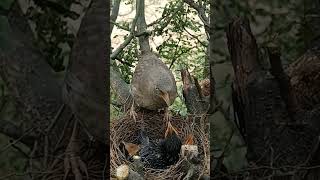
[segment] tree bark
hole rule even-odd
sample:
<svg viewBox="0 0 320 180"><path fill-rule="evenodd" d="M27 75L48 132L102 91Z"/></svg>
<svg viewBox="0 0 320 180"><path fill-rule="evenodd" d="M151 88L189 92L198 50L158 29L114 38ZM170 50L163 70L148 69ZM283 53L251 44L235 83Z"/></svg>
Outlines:
<svg viewBox="0 0 320 180"><path fill-rule="evenodd" d="M107 9L107 2L104 0L91 1L91 6L90 8L82 20L78 34L72 50L69 63L66 74L63 89L65 103L70 106L76 117L95 139L97 139L105 143L109 139L106 135L107 127L106 123L108 118L107 113L109 102L107 91L109 82L107 70L109 61L107 56L108 50L106 45L109 29L107 29L106 22L108 22L107 16L109 13L109 9Z"/></svg>
<svg viewBox="0 0 320 180"><path fill-rule="evenodd" d="M86 153L78 155L87 162L92 159L104 161L105 157L106 151L105 145L108 141L107 129L107 112L109 103L107 98L108 88L107 67L108 69L110 46L110 39L109 34L110 28L106 26L109 7L106 1L101 0L92 2L89 12L88 11L84 18L78 34L78 37L72 52L70 63L64 84L57 79L55 73L45 61L44 57L35 45L32 31L17 2L12 7L8 15L8 40L6 45L0 48L0 74L18 105L19 109L24 115L22 126L17 127L6 121L0 121L3 126L0 131L26 144L32 149L31 160L39 162L40 166L40 170L48 170L49 173L61 163L60 155L63 154L71 133L70 128L73 121L73 114L75 114L87 128L91 129L94 135L92 140L100 140L105 144L97 143L93 143L86 149ZM88 139L83 128L79 130L80 148L88 144ZM67 102L71 104L71 108L65 106L62 97L61 87L70 94L65 94ZM28 132L21 127L30 127L33 133L25 135ZM44 179L52 174L46 173ZM34 165L33 170L38 169Z"/></svg>
<svg viewBox="0 0 320 180"><path fill-rule="evenodd" d="M318 134L317 129L310 123L308 118L305 115L299 116L307 122L304 124L295 123L295 126L287 125L291 122L288 109L288 101L284 95L286 90L287 95L291 85L284 78L280 78L281 73L284 76L281 70L281 64L275 65L275 61L279 60L272 59L273 68L271 74L263 69L258 62L258 50L255 38L252 34L248 19L236 18L229 26L227 30L228 45L235 74L233 85L233 102L237 120L239 121L240 129L246 141L248 148L247 156L249 160L259 166L266 165L274 167L287 166L289 165L296 166L305 162L316 138Z"/></svg>
<svg viewBox="0 0 320 180"><path fill-rule="evenodd" d="M10 91L10 93L16 101L20 111L24 117L23 123L28 127L32 126L36 126L36 129L45 129L54 119L56 114L62 105L61 94L61 86L49 65L45 62L45 58L32 42L35 42L32 38L33 34L17 2L15 2L8 16L9 28L7 45L0 50L1 58L0 73L2 78L5 82ZM60 130L55 129L51 138L53 143L57 141L57 138L60 134ZM63 127L64 122L58 120L55 124L57 125L58 129Z"/></svg>
<svg viewBox="0 0 320 180"><path fill-rule="evenodd" d="M196 85L195 79L191 76L187 69L183 69L185 70L181 70L181 74L183 85L183 90L182 88L184 99L185 99L185 103L190 114L201 115L206 114L206 113L208 109L209 102L208 101L202 94L200 87Z"/></svg>

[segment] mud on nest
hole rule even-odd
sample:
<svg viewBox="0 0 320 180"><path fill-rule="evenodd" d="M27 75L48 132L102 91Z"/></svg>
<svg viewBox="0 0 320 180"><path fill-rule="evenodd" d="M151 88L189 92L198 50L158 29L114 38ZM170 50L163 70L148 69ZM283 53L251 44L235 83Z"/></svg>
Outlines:
<svg viewBox="0 0 320 180"><path fill-rule="evenodd" d="M138 143L137 137L139 133L142 126L144 126L148 136L152 139L164 138L166 127L166 123L163 117L163 113L147 112L138 112L138 117L135 121L127 115L118 119L113 120L111 124L110 141L110 153L111 174L114 175L117 167L123 164L130 164L130 162L126 160L124 154L119 147L122 141L134 143ZM194 118L193 117L183 118L179 116L173 116L170 122L179 132L178 136L185 142L187 136L192 133L194 137L194 142L198 147L199 152L201 160L200 168L197 168L198 174L200 176L209 172L209 144L207 135L203 131L199 126L192 123ZM188 167L186 167L186 162L184 158L180 156L180 158L178 162L167 169L158 169L144 168L144 179L182 179L186 175L188 171Z"/></svg>

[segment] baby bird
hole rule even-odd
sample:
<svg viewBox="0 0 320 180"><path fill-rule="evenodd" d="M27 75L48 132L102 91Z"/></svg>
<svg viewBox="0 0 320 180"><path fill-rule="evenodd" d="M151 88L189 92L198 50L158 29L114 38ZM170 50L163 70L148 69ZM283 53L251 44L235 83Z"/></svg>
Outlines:
<svg viewBox="0 0 320 180"><path fill-rule="evenodd" d="M177 132L170 122L168 122L167 128L165 134L165 138L163 139L152 141L145 134L143 130L142 129L140 137L141 141L141 147L140 154L142 162L144 163L145 167L148 167L156 169L164 169L171 165L175 164L179 159L179 155L182 144L181 139L178 137Z"/></svg>

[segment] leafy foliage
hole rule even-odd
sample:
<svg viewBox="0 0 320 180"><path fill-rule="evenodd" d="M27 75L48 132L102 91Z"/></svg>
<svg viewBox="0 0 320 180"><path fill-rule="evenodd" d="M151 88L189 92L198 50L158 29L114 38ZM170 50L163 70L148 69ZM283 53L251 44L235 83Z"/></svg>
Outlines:
<svg viewBox="0 0 320 180"><path fill-rule="evenodd" d="M55 71L63 71L65 68L63 64L65 59L69 53L71 51L65 50L71 48L75 37L68 29L67 24L67 19L64 17L78 18L77 14L70 11L69 10L72 4L77 2L75 0L59 1L55 3L44 3L49 1L43 1L35 0L34 2L37 6L30 6L27 11L27 15L31 21L35 24L35 31L38 45L42 50L45 56L47 61Z"/></svg>
<svg viewBox="0 0 320 180"><path fill-rule="evenodd" d="M124 80L128 83L130 83L133 74L134 68L133 70L134 65L138 62L138 43L137 39L133 39L131 43L118 55L117 60L119 61L118 66ZM123 38L125 39L128 37L126 36Z"/></svg>

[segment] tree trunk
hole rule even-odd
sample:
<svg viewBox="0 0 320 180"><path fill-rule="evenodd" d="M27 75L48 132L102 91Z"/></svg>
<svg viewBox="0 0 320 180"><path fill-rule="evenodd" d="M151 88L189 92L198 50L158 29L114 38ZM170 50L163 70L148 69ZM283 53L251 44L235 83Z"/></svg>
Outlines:
<svg viewBox="0 0 320 180"><path fill-rule="evenodd" d="M110 46L109 29L106 25L109 8L108 3L104 0L94 1L83 19L75 46L72 51L71 64L68 68L67 76L64 86L69 93L65 96L72 107L65 106L62 97L62 84L45 60L44 56L34 44L35 40L27 20L22 13L20 7L16 1L10 10L8 17L8 40L6 45L1 47L0 52L0 73L1 77L5 82L9 90L11 95L17 103L18 108L23 115L22 125L18 127L13 125L8 121L1 121L2 127L8 128L0 128L1 133L5 133L13 138L21 139L21 141L30 147L31 151L30 158L27 162L35 165L29 168L33 171L38 171L53 172L54 174L48 173L38 174L26 173L27 176L31 175L34 179L47 179L64 173L63 159L72 131L72 122L74 122L74 115L82 121L83 126L78 131L79 146L76 150L80 152L76 157L82 159L86 164L90 163L99 164L99 166L95 166L95 170L99 172L98 178L94 178L92 168L89 173L93 179L101 179L102 165L105 160L107 152L106 145L108 137L106 133L108 102L107 60L108 55L106 53L110 51ZM80 108L70 102L80 104ZM90 140L87 134L93 134ZM81 152L85 146L85 152ZM90 128L89 133L85 131ZM29 134L29 130L34 133ZM104 66L100 64L104 62ZM90 26L93 24L97 26ZM76 110L83 110L80 112ZM34 161L38 163L31 163Z"/></svg>
<svg viewBox="0 0 320 180"><path fill-rule="evenodd" d="M297 115L291 113L299 108L295 100L295 95L287 78L282 69L279 57L275 57L275 54L270 53L271 63L272 67L271 72L266 71L259 65L258 52L256 41L251 31L248 19L236 18L229 26L227 31L228 45L235 74L233 85L233 101L236 117L239 123L240 130L247 144L248 148L247 159L259 166L269 166L278 168L282 166L296 166L307 165L309 161L309 156L315 144L318 134L318 130L310 120L310 112L298 111ZM279 172L268 170L260 170L258 174L264 173L276 176ZM300 170L294 169L295 175ZM293 169L282 169L287 172ZM287 175L288 178L294 176L292 175Z"/></svg>

